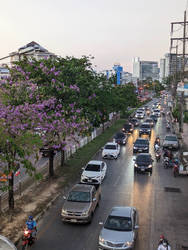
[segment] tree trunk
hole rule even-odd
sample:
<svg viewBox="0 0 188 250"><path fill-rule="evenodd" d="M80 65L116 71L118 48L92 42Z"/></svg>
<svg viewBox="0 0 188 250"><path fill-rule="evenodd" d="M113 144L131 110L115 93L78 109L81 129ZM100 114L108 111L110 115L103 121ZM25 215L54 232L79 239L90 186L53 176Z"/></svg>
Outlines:
<svg viewBox="0 0 188 250"><path fill-rule="evenodd" d="M53 165L54 161L54 157L55 153L54 155L54 150L50 150L49 153L49 177L53 177L54 175L54 163Z"/></svg>
<svg viewBox="0 0 188 250"><path fill-rule="evenodd" d="M65 156L65 150L61 150L61 166L63 167L64 166Z"/></svg>
<svg viewBox="0 0 188 250"><path fill-rule="evenodd" d="M14 174L12 171L11 178L8 180L9 184L9 194L8 192L9 198L8 196L9 200L8 198L9 205L9 209L10 211L14 210Z"/></svg>

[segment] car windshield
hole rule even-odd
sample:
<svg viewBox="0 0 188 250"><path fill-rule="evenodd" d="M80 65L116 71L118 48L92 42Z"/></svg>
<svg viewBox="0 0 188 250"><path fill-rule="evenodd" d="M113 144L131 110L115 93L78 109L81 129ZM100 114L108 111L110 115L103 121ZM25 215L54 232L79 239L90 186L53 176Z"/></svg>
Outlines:
<svg viewBox="0 0 188 250"><path fill-rule="evenodd" d="M126 124L122 127L127 128L131 128L131 124Z"/></svg>
<svg viewBox="0 0 188 250"><path fill-rule="evenodd" d="M151 160L151 159L150 155L138 155L136 161L139 162L147 162Z"/></svg>
<svg viewBox="0 0 188 250"><path fill-rule="evenodd" d="M132 225L131 218L126 217L114 216L109 216L104 226L104 228L111 230L124 231L132 231Z"/></svg>
<svg viewBox="0 0 188 250"><path fill-rule="evenodd" d="M177 141L177 138L174 136L166 136L165 140L170 141Z"/></svg>
<svg viewBox="0 0 188 250"><path fill-rule="evenodd" d="M115 135L115 139L124 138L126 136L122 133L118 133Z"/></svg>
<svg viewBox="0 0 188 250"><path fill-rule="evenodd" d="M75 191L71 191L69 194L68 199L66 200L73 202L90 202L90 194L89 192Z"/></svg>
<svg viewBox="0 0 188 250"><path fill-rule="evenodd" d="M140 139L136 140L135 144L141 144L145 145L149 143L145 140L138 140Z"/></svg>
<svg viewBox="0 0 188 250"><path fill-rule="evenodd" d="M137 122L137 119L132 119L131 122Z"/></svg>
<svg viewBox="0 0 188 250"><path fill-rule="evenodd" d="M100 165L94 164L88 164L85 169L87 171L91 171L100 172Z"/></svg>
<svg viewBox="0 0 188 250"><path fill-rule="evenodd" d="M148 124L143 124L142 123L141 128L150 128L150 125Z"/></svg>
<svg viewBox="0 0 188 250"><path fill-rule="evenodd" d="M143 111L137 111L138 114L143 114Z"/></svg>
<svg viewBox="0 0 188 250"><path fill-rule="evenodd" d="M152 119L148 119L147 118L146 122L150 123L154 121Z"/></svg>
<svg viewBox="0 0 188 250"><path fill-rule="evenodd" d="M105 148L105 149L116 150L116 145L108 144L110 145L106 145Z"/></svg>

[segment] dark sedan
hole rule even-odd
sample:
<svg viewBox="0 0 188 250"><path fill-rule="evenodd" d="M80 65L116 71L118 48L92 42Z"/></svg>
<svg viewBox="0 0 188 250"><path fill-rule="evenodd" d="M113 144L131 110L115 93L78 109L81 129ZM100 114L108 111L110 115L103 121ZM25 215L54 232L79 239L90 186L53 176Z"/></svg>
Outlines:
<svg viewBox="0 0 188 250"><path fill-rule="evenodd" d="M133 133L134 129L134 125L131 123L127 123L126 125L125 123L122 129L122 132L127 133Z"/></svg>
<svg viewBox="0 0 188 250"><path fill-rule="evenodd" d="M152 170L153 160L151 156L151 154L147 153L140 153L142 154L138 154L135 160L134 169L135 172L148 172L152 173Z"/></svg>
<svg viewBox="0 0 188 250"><path fill-rule="evenodd" d="M127 135L121 132L118 132L114 137L114 141L119 144L124 145L127 143Z"/></svg>
<svg viewBox="0 0 188 250"><path fill-rule="evenodd" d="M156 123L158 119L158 117L157 116L153 114L154 115L150 115L150 118L153 119L154 122Z"/></svg>
<svg viewBox="0 0 188 250"><path fill-rule="evenodd" d="M133 124L135 127L138 126L139 126L139 120L135 118L133 118L128 121Z"/></svg>
<svg viewBox="0 0 188 250"><path fill-rule="evenodd" d="M141 152L145 152L148 153L149 151L149 141L148 139L138 138L135 142L133 146L133 153Z"/></svg>

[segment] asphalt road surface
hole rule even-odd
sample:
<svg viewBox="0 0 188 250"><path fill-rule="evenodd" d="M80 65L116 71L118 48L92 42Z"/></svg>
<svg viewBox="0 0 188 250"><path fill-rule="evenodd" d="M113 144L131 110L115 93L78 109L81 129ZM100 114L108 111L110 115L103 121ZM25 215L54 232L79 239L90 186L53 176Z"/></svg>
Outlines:
<svg viewBox="0 0 188 250"><path fill-rule="evenodd" d="M157 246L160 234L164 234L168 239L171 244L173 250L180 250L176 244L182 245L187 239L188 224L187 217L188 200L187 187L187 178L183 177L174 178L172 174L172 169L163 169L162 160L157 163L154 161L153 168L153 174L134 174L133 161L135 157L133 154L133 143L138 136L138 129L135 129L133 135L130 135L126 146L122 146L120 157L116 160L105 160L108 166L107 175L102 184L102 195L101 202L94 215L91 225L79 225L63 223L60 216L64 197L60 197L50 210L46 214L39 225L38 236L37 243L30 249L35 250L94 250L98 249L98 237L101 227L98 222L104 221L113 206L132 206L136 207L139 213L139 230L135 250L150 250L157 249ZM153 145L156 135L160 135L162 140L166 133L165 123L167 119L160 117L156 125L152 131L150 142L150 152L155 160ZM166 192L164 187L172 187L179 188L181 192ZM100 151L94 159L101 159L101 153Z"/></svg>

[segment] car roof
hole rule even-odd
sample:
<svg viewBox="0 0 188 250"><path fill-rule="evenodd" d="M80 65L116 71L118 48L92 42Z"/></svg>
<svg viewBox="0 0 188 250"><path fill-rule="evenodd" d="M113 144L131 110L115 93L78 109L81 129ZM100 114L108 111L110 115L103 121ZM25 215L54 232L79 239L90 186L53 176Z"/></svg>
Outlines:
<svg viewBox="0 0 188 250"><path fill-rule="evenodd" d="M112 216L118 216L129 217L131 216L131 212L133 208L134 207L113 207L110 214Z"/></svg>
<svg viewBox="0 0 188 250"><path fill-rule="evenodd" d="M82 192L87 191L91 191L93 189L93 185L81 184L76 184L76 185L72 187L71 191L82 191L80 192L84 191Z"/></svg>
<svg viewBox="0 0 188 250"><path fill-rule="evenodd" d="M91 162L90 160L87 164L87 165L90 164L96 165L100 165L104 162L103 161L93 160Z"/></svg>

